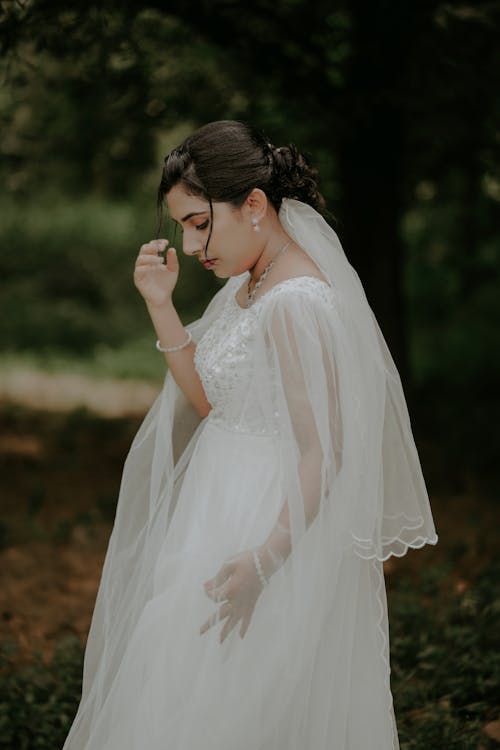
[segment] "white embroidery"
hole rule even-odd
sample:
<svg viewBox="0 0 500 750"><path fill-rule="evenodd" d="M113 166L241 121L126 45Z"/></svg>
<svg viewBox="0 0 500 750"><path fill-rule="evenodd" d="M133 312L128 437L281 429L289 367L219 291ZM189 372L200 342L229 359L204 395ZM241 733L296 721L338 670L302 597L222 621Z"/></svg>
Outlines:
<svg viewBox="0 0 500 750"><path fill-rule="evenodd" d="M269 291L258 297L250 308L241 308L232 292L220 315L205 332L197 344L194 359L194 364L202 382L208 400L213 407L208 416L210 422L235 431L258 435L278 435L278 412L274 411L270 414L259 413L257 389L259 378L255 378L253 350L255 339L259 332L259 319L263 308L277 295L302 293L331 305L335 304L335 292L331 286L317 277L301 276L284 280L274 285Z"/></svg>

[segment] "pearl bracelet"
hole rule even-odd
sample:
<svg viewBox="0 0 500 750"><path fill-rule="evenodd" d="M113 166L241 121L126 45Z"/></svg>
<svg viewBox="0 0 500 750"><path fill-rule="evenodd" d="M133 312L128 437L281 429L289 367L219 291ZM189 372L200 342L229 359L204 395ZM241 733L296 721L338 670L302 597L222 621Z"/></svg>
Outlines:
<svg viewBox="0 0 500 750"><path fill-rule="evenodd" d="M263 573L262 567L256 550L254 549L253 551L253 555L254 561L258 576L263 587L265 587L268 583Z"/></svg>
<svg viewBox="0 0 500 750"><path fill-rule="evenodd" d="M157 350L161 352L168 353L178 351L186 347L190 344L192 340L192 336L191 331L188 331L188 335L186 341L178 345L171 347L162 347L159 340L157 340L156 345Z"/></svg>

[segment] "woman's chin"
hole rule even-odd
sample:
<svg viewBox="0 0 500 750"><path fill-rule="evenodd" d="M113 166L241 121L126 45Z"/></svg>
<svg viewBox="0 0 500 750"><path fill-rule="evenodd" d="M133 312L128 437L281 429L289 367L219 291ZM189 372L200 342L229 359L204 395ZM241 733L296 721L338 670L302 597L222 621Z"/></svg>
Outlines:
<svg viewBox="0 0 500 750"><path fill-rule="evenodd" d="M241 274L245 272L245 269L242 270L237 268L224 267L224 264L221 268L220 261L219 259L216 264L210 269L213 274L219 278L223 279L240 276Z"/></svg>
<svg viewBox="0 0 500 750"><path fill-rule="evenodd" d="M226 271L228 270L221 269L219 263L216 263L212 269L211 270L213 274L219 278L228 278L234 275L233 273Z"/></svg>

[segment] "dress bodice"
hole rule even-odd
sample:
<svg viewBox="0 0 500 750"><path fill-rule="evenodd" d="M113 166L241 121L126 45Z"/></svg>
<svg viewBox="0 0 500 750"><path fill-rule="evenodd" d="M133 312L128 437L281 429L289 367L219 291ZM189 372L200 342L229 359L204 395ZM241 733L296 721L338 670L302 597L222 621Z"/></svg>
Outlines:
<svg viewBox="0 0 500 750"><path fill-rule="evenodd" d="M265 307L278 295L291 294L303 294L319 297L328 304L333 304L335 292L327 282L313 276L298 276L279 282L259 298L248 308L241 308L232 290L220 314L198 341L194 359L194 364L202 382L208 400L212 407L207 419L237 432L266 435L279 434L278 423L279 412L273 411L273 415L260 413L257 389L262 377L272 378L273 373L255 373L253 351L256 339L259 334L259 320Z"/></svg>

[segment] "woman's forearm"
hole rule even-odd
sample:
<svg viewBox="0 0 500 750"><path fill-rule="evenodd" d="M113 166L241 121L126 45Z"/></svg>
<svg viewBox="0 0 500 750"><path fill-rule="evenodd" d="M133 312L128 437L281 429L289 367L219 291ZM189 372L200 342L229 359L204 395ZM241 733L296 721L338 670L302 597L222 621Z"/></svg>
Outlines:
<svg viewBox="0 0 500 750"><path fill-rule="evenodd" d="M319 444L312 446L303 453L298 469L298 474L304 510L305 529L307 530L318 513L321 493L321 469L323 454ZM277 568L281 566L291 552L291 537L288 501L284 501L280 513L276 522L264 543L259 548L259 555L264 574L266 578L271 576Z"/></svg>
<svg viewBox="0 0 500 750"><path fill-rule="evenodd" d="M205 417L212 408L208 401L199 376L194 367L194 356L196 349L195 341L191 341L189 345L180 350L164 354L169 369L176 382L201 417ZM147 302L147 308L157 335L162 347L172 347L181 344L186 340L187 333L171 299L166 303L158 307Z"/></svg>

